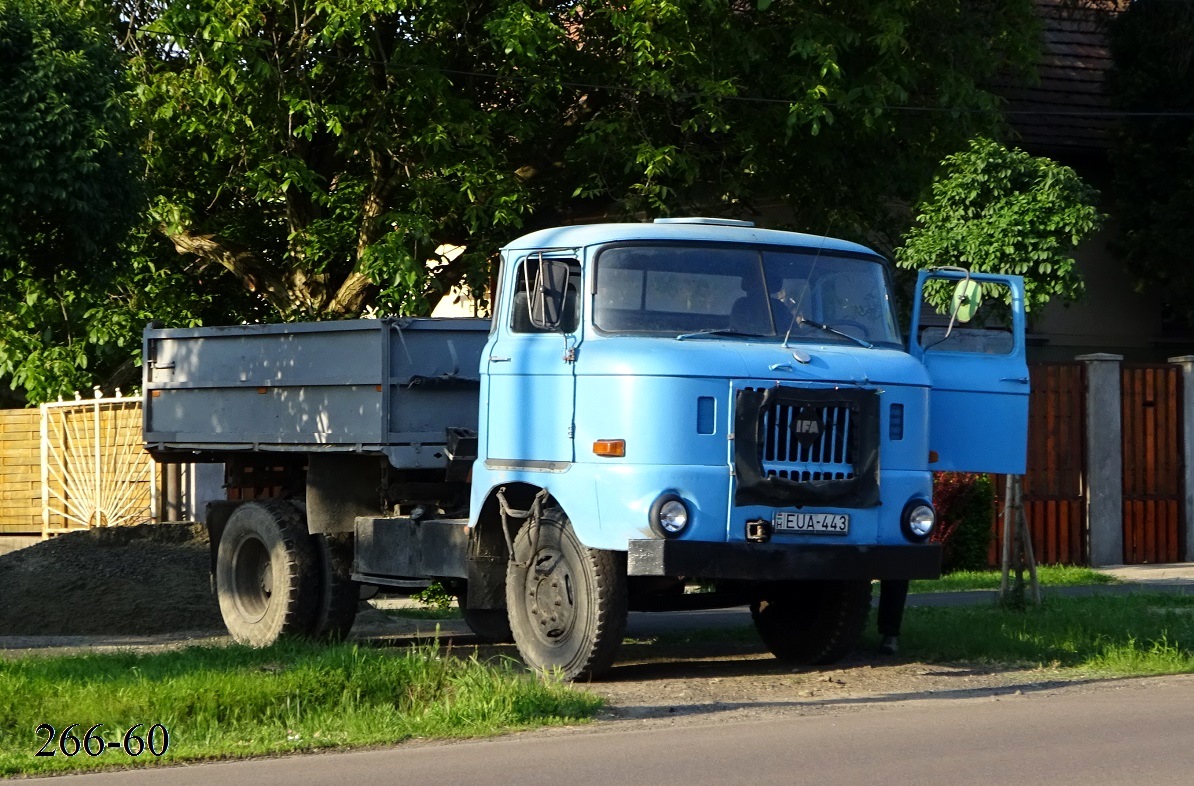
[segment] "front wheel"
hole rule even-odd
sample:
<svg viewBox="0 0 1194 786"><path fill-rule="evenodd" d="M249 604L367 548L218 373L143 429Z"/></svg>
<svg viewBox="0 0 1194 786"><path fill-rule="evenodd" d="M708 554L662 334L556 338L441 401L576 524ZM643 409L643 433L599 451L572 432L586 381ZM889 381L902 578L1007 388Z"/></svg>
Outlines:
<svg viewBox="0 0 1194 786"><path fill-rule="evenodd" d="M510 624L516 645L525 662L534 670L556 673L568 681L595 677L610 669L625 630L627 603L625 556L618 552L590 549L581 544L563 511L554 506L545 509L537 522L522 528L514 542L514 554L507 568L506 592Z"/></svg>
<svg viewBox="0 0 1194 786"><path fill-rule="evenodd" d="M843 657L855 648L865 626L871 603L871 582L863 580L779 582L768 585L751 607L752 618L764 644L779 659L806 665L831 663Z"/></svg>

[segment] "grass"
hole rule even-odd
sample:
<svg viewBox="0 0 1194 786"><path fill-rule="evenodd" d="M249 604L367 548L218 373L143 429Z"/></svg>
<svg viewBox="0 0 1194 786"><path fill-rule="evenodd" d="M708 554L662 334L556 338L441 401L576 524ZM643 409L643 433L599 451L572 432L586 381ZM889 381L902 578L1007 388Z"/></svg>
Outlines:
<svg viewBox="0 0 1194 786"><path fill-rule="evenodd" d="M1134 595L1047 599L1043 607L1017 611L986 604L976 606L908 608L901 636L901 658L930 662L980 662L1013 666L1054 667L1104 676L1137 676L1177 673L1194 673L1194 595L1139 593Z"/></svg>
<svg viewBox="0 0 1194 786"><path fill-rule="evenodd" d="M493 665L442 654L434 644L404 649L370 648L347 644L328 646L288 640L260 651L244 647L197 647L163 654L113 654L0 661L0 776L159 762L148 751L135 758L116 748L93 758L82 751L73 756L35 757L47 734L35 735L38 724L51 723L59 732L75 722L79 739L96 722L105 740L118 741L133 724L145 724L136 733L143 735L151 724L163 724L170 732L169 750L159 761L166 763L390 743L407 739L485 736L516 729L586 722L602 704L600 699L553 681L533 678L509 660Z"/></svg>
<svg viewBox="0 0 1194 786"><path fill-rule="evenodd" d="M915 580L911 582L910 591L914 593L947 592L999 589L1002 572L995 570L987 571L960 571L945 575L936 580ZM1076 586L1118 583L1118 579L1087 567L1069 566L1037 566L1038 580L1042 586Z"/></svg>
<svg viewBox="0 0 1194 786"><path fill-rule="evenodd" d="M900 642L900 660L934 663L966 663L1008 668L1049 668L1069 671L1075 676L1118 677L1194 673L1194 595L1166 593L1070 598L1047 598L1042 607L1023 610L1005 609L994 603L945 607L911 607L906 610ZM674 648L709 646L725 649L762 649L752 625L664 634L639 642L643 646ZM860 652L875 653L879 641L871 614Z"/></svg>

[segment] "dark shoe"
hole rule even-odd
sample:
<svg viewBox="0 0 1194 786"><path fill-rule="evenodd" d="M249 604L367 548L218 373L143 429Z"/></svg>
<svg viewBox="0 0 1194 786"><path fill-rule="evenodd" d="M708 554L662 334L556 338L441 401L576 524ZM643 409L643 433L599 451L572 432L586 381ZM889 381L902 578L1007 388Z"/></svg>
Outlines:
<svg viewBox="0 0 1194 786"><path fill-rule="evenodd" d="M898 637L888 635L882 637L879 649L879 654L893 656L898 654Z"/></svg>

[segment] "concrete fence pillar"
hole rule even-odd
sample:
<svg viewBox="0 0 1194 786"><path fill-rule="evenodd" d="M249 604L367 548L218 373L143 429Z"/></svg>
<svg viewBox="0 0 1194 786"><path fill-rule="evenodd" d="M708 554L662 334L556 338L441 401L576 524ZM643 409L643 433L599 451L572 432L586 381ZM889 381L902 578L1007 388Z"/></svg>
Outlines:
<svg viewBox="0 0 1194 786"><path fill-rule="evenodd" d="M1191 481L1191 472L1194 468L1194 354L1170 358L1169 362L1179 366L1182 374L1182 441L1184 508L1184 541L1182 557L1183 561L1190 562L1194 561L1194 485Z"/></svg>
<svg viewBox="0 0 1194 786"><path fill-rule="evenodd" d="M1087 466L1085 488L1089 562L1092 567L1123 564L1123 493L1121 371L1122 355L1099 353L1077 356L1076 360L1085 363L1086 379L1086 444Z"/></svg>

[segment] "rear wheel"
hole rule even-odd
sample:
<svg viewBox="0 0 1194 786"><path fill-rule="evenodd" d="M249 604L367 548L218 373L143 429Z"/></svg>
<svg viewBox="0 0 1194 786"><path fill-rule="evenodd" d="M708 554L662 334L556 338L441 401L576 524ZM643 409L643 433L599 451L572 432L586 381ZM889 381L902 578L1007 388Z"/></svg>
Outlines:
<svg viewBox="0 0 1194 786"><path fill-rule="evenodd" d="M871 582L863 580L843 581L777 582L766 587L760 598L751 605L752 619L765 645L779 659L801 664L826 664L840 659L855 648L865 626L871 603Z"/></svg>
<svg viewBox="0 0 1194 786"><path fill-rule="evenodd" d="M336 641L346 639L354 623L360 597L360 585L351 579L353 558L354 538L353 534L318 534L311 537L319 558L320 595L311 634L316 637Z"/></svg>
<svg viewBox="0 0 1194 786"><path fill-rule="evenodd" d="M506 587L509 620L519 652L531 669L560 674L564 679L575 680L596 677L611 667L625 630L627 607L625 556L621 553L586 548L578 539L568 519L557 506L545 509L537 523L522 528L514 543L514 557L508 565Z"/></svg>
<svg viewBox="0 0 1194 786"><path fill-rule="evenodd" d="M292 506L280 501L256 501L243 503L231 514L221 536L217 552L215 577L218 602L227 628L237 642L254 646L268 646L284 635L302 635L310 632L320 585L318 558L301 516Z"/></svg>

